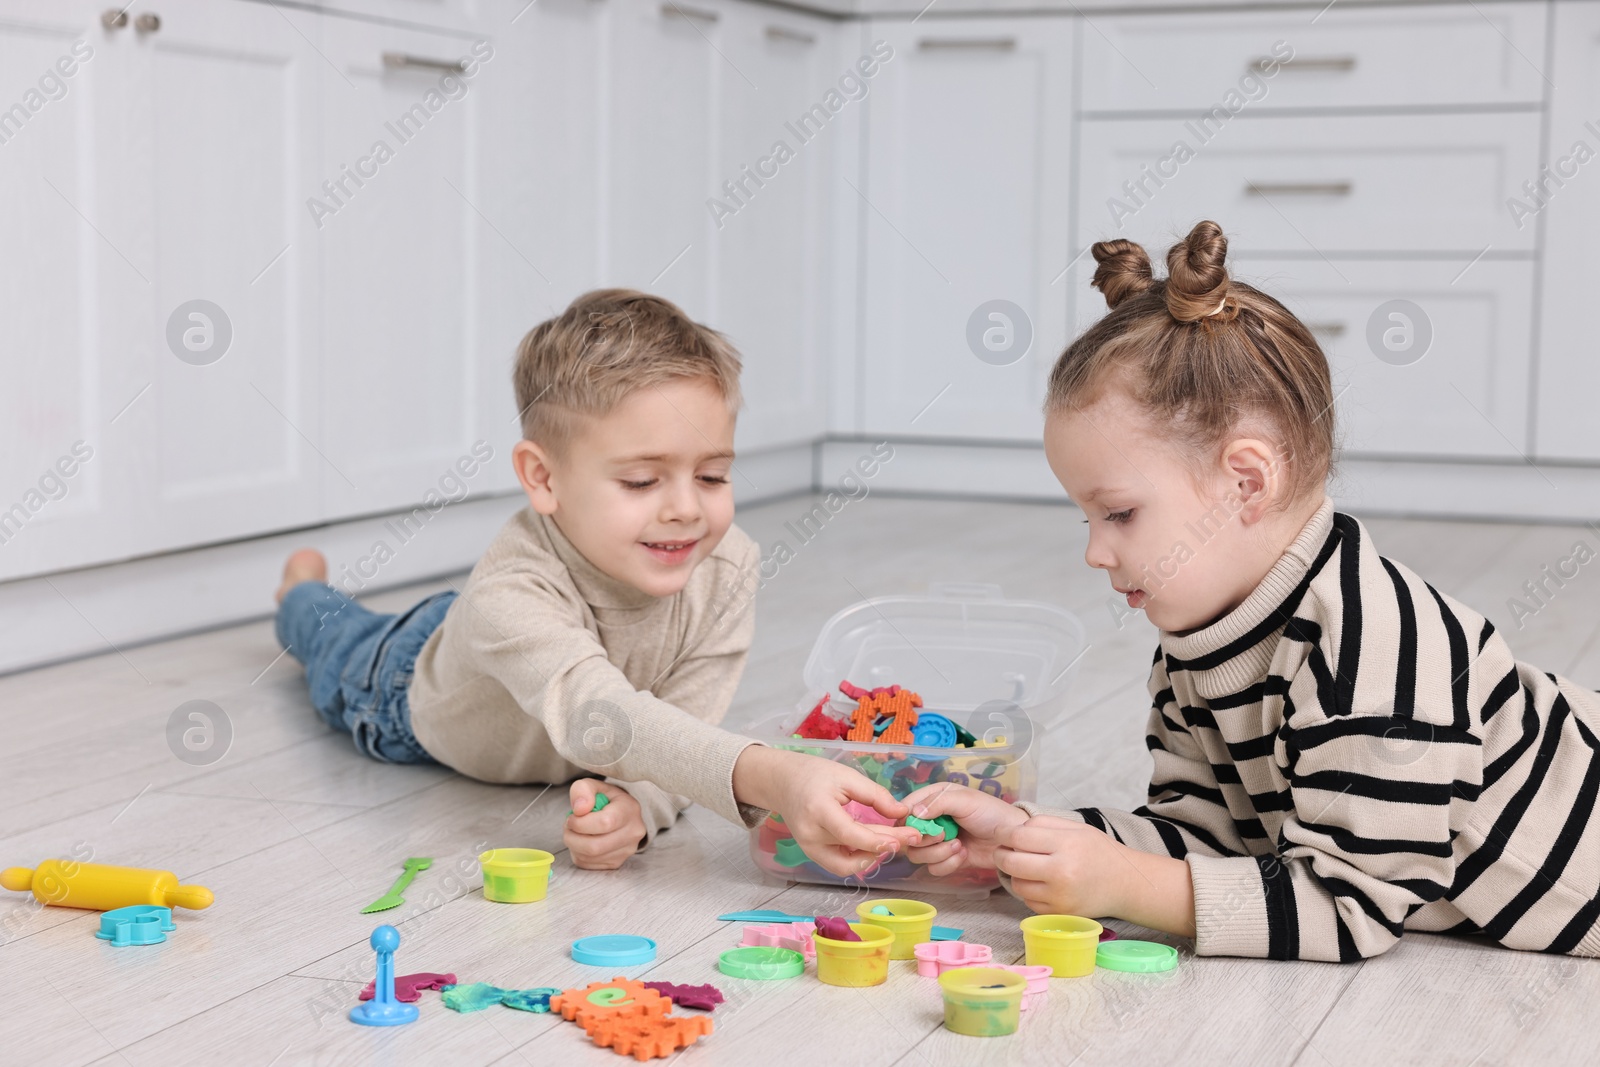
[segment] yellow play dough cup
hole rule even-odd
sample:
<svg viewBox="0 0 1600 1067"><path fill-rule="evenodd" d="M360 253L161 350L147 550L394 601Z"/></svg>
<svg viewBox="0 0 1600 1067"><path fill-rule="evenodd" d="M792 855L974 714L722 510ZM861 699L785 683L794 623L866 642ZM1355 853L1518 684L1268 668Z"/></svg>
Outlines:
<svg viewBox="0 0 1600 1067"><path fill-rule="evenodd" d="M1021 921L1027 965L1042 965L1052 967L1052 977L1079 977L1091 974L1095 970L1098 940L1103 928L1098 922L1083 917L1064 915L1034 915Z"/></svg>
<svg viewBox="0 0 1600 1067"><path fill-rule="evenodd" d="M862 921L889 930L894 938L890 958L897 960L913 960L915 946L932 940L933 921L937 913L935 907L920 901L905 899L878 899L857 904L856 911ZM890 915L873 914L874 907L888 907Z"/></svg>
<svg viewBox="0 0 1600 1067"><path fill-rule="evenodd" d="M816 951L817 978L825 984L847 987L864 987L882 984L887 981L890 952L895 936L882 926L863 923L850 923L849 927L862 938L860 942L834 940L818 934L812 935Z"/></svg>
<svg viewBox="0 0 1600 1067"><path fill-rule="evenodd" d="M939 976L938 980L944 1000L944 1024L947 1029L965 1035L981 1037L1007 1035L1015 1032L1019 1024L1021 1002L1028 983L1023 976L1012 971L982 967L952 968Z"/></svg>
<svg viewBox="0 0 1600 1067"><path fill-rule="evenodd" d="M539 849L503 848L482 852L479 857L483 875L483 895L486 900L510 903L536 902L545 899L553 857L551 853Z"/></svg>

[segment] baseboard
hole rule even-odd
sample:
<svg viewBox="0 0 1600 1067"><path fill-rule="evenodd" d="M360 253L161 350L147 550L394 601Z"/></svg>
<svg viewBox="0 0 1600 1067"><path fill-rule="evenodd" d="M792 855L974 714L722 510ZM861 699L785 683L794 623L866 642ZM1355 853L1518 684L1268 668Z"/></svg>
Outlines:
<svg viewBox="0 0 1600 1067"><path fill-rule="evenodd" d="M1600 517L1600 467L1573 465L1446 461L1344 457L1329 490L1339 507L1364 514L1492 521L1585 523ZM1040 446L1000 442L944 442L893 439L894 461L884 464L874 482L874 492L910 495L1065 503L1065 496L1050 471ZM840 466L859 452L866 438L836 437L823 442L820 459L825 470Z"/></svg>
<svg viewBox="0 0 1600 1067"><path fill-rule="evenodd" d="M469 570L505 519L524 504L520 493L469 500L440 510L424 527L403 538L392 516L378 516L0 584L0 674L268 616L284 558L296 547L312 544L329 556L334 581L365 594ZM1583 523L1600 517L1600 467L1345 458L1331 490L1339 506L1359 513L1419 517ZM892 460L878 465L872 491L898 495L1065 503L1039 447L1025 444L897 440ZM737 502L746 506L813 491L836 472L847 470L877 438L833 437L817 442L788 445L741 456L734 481Z"/></svg>
<svg viewBox="0 0 1600 1067"><path fill-rule="evenodd" d="M332 582L362 594L469 571L501 525L527 501L520 493L467 500L444 508L417 530L398 527L399 513L294 530L241 541L0 583L0 674L83 656L118 651L143 643L269 616L284 560L295 548L312 545L328 555ZM815 444L804 442L740 456L735 483L735 500L745 506L809 491L814 481Z"/></svg>

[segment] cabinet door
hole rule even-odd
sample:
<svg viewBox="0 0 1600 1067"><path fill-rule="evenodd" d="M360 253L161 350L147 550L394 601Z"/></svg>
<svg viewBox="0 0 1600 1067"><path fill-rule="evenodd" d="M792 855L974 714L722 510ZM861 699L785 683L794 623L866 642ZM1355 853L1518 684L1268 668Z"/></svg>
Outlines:
<svg viewBox="0 0 1600 1067"><path fill-rule="evenodd" d="M612 24L605 60L610 91L606 113L606 208L602 223L604 255L601 272L606 284L656 292L676 302L695 320L710 321L712 311L710 261L714 228L705 203L713 178L716 103L728 85L742 76L725 55L726 5L716 0L606 0Z"/></svg>
<svg viewBox="0 0 1600 1067"><path fill-rule="evenodd" d="M127 75L120 57L90 4L37 2L9 5L0 28L0 194L7 207L0 214L0 289L7 295L0 319L0 514L0 580L128 554L134 544L123 514L133 495L127 477L135 468L127 434L133 423L121 410L146 384L127 371L127 308L148 289L149 261L131 258L131 231L115 200L120 174L109 154L117 138L117 119L111 112Z"/></svg>
<svg viewBox="0 0 1600 1067"><path fill-rule="evenodd" d="M966 19L920 23L873 22L869 35L893 48L867 99L868 142L866 172L853 195L866 233L862 430L875 433L1036 439L1043 428L1040 407L1046 375L1065 342L1065 292L1057 280L1068 263L1067 208L1071 21L1050 18ZM1031 324L1031 341L1019 359L1023 325ZM1020 308L1025 320L994 304L998 299Z"/></svg>
<svg viewBox="0 0 1600 1067"><path fill-rule="evenodd" d="M419 505L470 449L477 423L478 388L471 314L476 244L483 236L478 183L472 157L477 114L495 66L491 48L460 37L326 17L321 46L326 58L319 92L324 115L321 173L299 212L315 215L315 245L322 255L324 309L321 317L323 424L320 440L329 465L323 481L329 518Z"/></svg>
<svg viewBox="0 0 1600 1067"><path fill-rule="evenodd" d="M135 243L150 271L142 354L150 363L151 394L128 412L148 433L147 469L136 481L145 488L147 548L162 550L314 522L321 516L319 485L325 466L317 391L317 245L303 205L317 174L317 17L299 12L181 0L161 5L159 29L123 37L118 46L134 48L140 72L129 85L129 170L140 197L128 210L142 228Z"/></svg>
<svg viewBox="0 0 1600 1067"><path fill-rule="evenodd" d="M495 55L482 74L481 131L474 153L479 195L474 219L477 266L471 295L476 307L473 336L478 377L478 436L490 443L496 454L473 488L487 490L518 489L508 455L521 434L512 381L516 346L537 323L560 312L574 297L601 284L599 273L602 145L601 108L607 79L601 57L611 0L497 0L489 10Z"/></svg>
<svg viewBox="0 0 1600 1067"><path fill-rule="evenodd" d="M870 90L871 79L847 78L845 90L836 83L851 68L837 59L832 23L764 6L729 4L721 45L735 76L724 78L719 96L717 164L701 208L715 221L710 246L715 286L710 324L729 335L742 354L744 407L736 440L743 451L815 439L825 431L824 389L826 384L828 198L834 136L830 130L802 142L794 124L828 92Z"/></svg>
<svg viewBox="0 0 1600 1067"><path fill-rule="evenodd" d="M1600 392L1600 364L1595 357L1595 287L1600 281L1600 149L1600 5L1562 1L1554 6L1556 50L1548 142L1550 174L1540 195L1519 195L1519 218L1530 231L1542 224L1545 243L1539 353L1535 377L1538 417L1533 433L1535 452L1541 456L1593 461L1600 458L1600 435L1595 432L1594 399Z"/></svg>

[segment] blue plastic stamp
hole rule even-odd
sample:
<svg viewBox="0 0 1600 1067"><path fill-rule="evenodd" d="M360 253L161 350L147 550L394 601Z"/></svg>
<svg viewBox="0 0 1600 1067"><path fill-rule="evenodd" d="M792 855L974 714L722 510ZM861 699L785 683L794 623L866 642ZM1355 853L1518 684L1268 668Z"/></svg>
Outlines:
<svg viewBox="0 0 1600 1067"><path fill-rule="evenodd" d="M945 716L931 712L922 712L919 716L917 724L912 731L914 742L920 746L946 748L955 747L957 740L957 730L955 724Z"/></svg>
<svg viewBox="0 0 1600 1067"><path fill-rule="evenodd" d="M418 1018L419 1010L416 1005L398 1002L395 995L394 954L401 942L398 932L393 926L385 924L375 928L369 942L378 955L373 1000L363 1002L349 1012L349 1019L358 1024L368 1026L393 1026L413 1022Z"/></svg>

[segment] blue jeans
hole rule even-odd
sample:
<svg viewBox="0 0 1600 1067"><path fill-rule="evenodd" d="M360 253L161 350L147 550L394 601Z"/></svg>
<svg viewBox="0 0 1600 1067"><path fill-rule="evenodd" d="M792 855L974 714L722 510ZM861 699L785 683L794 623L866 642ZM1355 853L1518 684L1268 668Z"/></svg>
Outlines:
<svg viewBox="0 0 1600 1067"><path fill-rule="evenodd" d="M305 666L312 705L332 729L351 734L358 750L375 759L393 763L435 763L418 742L412 729L408 693L416 657L433 631L440 625L457 594L453 590L433 595L399 615L380 615L367 610L343 593L326 584L305 581L293 587L282 600L276 616L276 634L281 645Z"/></svg>

